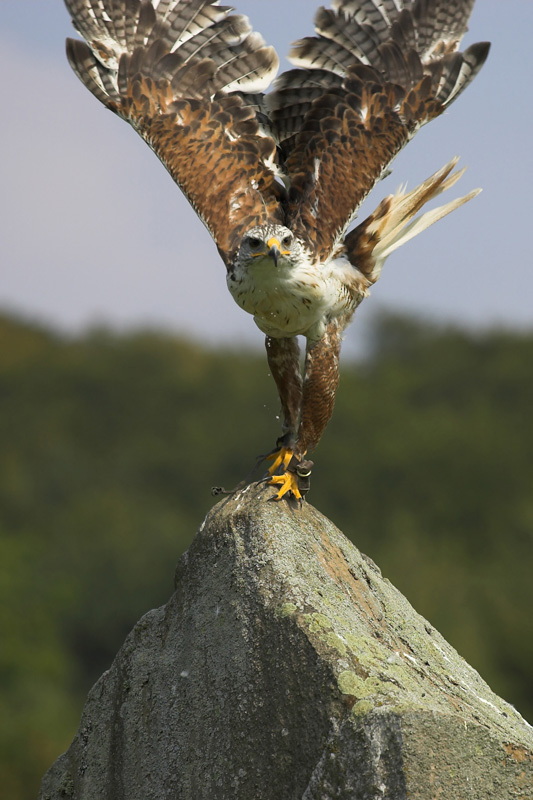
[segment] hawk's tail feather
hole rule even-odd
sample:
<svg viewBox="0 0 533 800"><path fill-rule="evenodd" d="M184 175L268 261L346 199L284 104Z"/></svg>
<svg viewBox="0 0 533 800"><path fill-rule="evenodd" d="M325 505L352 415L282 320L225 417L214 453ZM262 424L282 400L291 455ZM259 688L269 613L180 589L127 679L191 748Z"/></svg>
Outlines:
<svg viewBox="0 0 533 800"><path fill-rule="evenodd" d="M455 156L451 161L410 192L406 193L403 186L394 194L384 198L374 213L353 230L345 239L345 245L350 262L360 270L374 284L379 278L384 262L392 252L445 216L477 195L482 189L476 189L465 195L415 217L425 204L453 186L465 172L465 168L452 172L459 159Z"/></svg>

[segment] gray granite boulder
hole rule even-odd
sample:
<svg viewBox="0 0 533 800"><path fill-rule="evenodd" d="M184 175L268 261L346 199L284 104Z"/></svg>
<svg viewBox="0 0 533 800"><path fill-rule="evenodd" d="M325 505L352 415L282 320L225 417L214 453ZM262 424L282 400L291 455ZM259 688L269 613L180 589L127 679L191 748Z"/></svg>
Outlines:
<svg viewBox="0 0 533 800"><path fill-rule="evenodd" d="M147 613L133 629L112 665L90 692L77 734L68 751L57 760L43 779L39 800L325 800L415 799L420 800L524 800L533 798L533 730L512 707L495 695L480 677L333 524L307 503L300 511L285 502L271 502L272 487L252 486L213 507L177 568L176 591L165 607Z"/></svg>

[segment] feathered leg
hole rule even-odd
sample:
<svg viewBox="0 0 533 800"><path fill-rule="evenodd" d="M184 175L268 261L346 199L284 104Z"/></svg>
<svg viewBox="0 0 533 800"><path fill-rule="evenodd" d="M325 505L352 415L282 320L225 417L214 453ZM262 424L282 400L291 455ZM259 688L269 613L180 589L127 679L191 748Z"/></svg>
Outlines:
<svg viewBox="0 0 533 800"><path fill-rule="evenodd" d="M271 474L283 468L283 473L272 476L271 483L280 486L276 500L290 493L297 499L301 499L302 480L309 478L312 463L304 460L306 453L316 447L332 415L339 378L339 357L341 340L338 324L332 321L321 339L307 344L300 412L300 422L295 443L288 442L278 453L275 463L275 469L271 468Z"/></svg>
<svg viewBox="0 0 533 800"><path fill-rule="evenodd" d="M282 435L276 443L277 448L268 458L273 461L269 469L271 475L278 472L281 467L284 471L292 457L298 427L302 397L302 377L300 371L300 350L297 338L272 338L267 335L265 342L269 367L276 384L281 404L282 420Z"/></svg>
<svg viewBox="0 0 533 800"><path fill-rule="evenodd" d="M281 403L283 436L289 441L294 442L299 418L302 394L302 379L299 362L300 350L297 338L273 338L266 336L265 343L269 367L276 384Z"/></svg>
<svg viewBox="0 0 533 800"><path fill-rule="evenodd" d="M306 453L316 448L332 415L339 381L339 360L341 339L337 323L331 322L324 335L319 341L307 343L304 380L300 422L295 452L296 456L302 458Z"/></svg>

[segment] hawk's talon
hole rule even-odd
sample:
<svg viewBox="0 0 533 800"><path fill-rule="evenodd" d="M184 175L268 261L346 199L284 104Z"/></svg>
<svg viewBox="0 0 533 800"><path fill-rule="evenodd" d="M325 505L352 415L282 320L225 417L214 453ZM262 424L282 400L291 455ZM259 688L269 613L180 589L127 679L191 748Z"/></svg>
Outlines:
<svg viewBox="0 0 533 800"><path fill-rule="evenodd" d="M279 485L279 490L274 499L279 500L286 496L292 496L301 503L305 494L309 491L310 485L310 477L313 465L312 461L302 459L291 451L291 458L285 466L285 472L278 475L271 475L269 482L270 485Z"/></svg>
<svg viewBox="0 0 533 800"><path fill-rule="evenodd" d="M292 449L283 445L280 449L272 453L265 458L268 460L273 460L273 462L268 469L269 474L273 475L278 472L281 468L286 472L294 454Z"/></svg>
<svg viewBox="0 0 533 800"><path fill-rule="evenodd" d="M275 500L280 500L287 495L291 495L296 499L300 501L303 499L298 486L298 476L293 472L285 472L284 474L271 477L269 484L274 485L279 485L280 487L278 492L274 499Z"/></svg>

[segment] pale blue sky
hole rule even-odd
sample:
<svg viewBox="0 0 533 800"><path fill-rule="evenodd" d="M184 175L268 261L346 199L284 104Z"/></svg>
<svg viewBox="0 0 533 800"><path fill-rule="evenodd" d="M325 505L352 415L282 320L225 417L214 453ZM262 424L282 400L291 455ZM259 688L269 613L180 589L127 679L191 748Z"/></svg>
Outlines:
<svg viewBox="0 0 533 800"><path fill-rule="evenodd" d="M71 72L64 56L64 38L74 34L60 0L0 0L1 125L0 130L0 307L51 323L62 330L77 332L96 323L120 328L149 325L190 333L211 343L234 342L261 345L262 337L251 319L235 305L226 289L224 268L208 234L158 161L132 129L101 106ZM489 39L493 44L488 62L474 82L444 116L424 128L396 160L392 175L375 189L360 215L370 212L380 199L406 181L411 188L457 154L469 170L453 192L457 194L482 186L482 194L395 253L386 264L382 278L360 309L347 335L346 350L356 351L372 318L379 309L412 312L477 328L495 325L531 327L533 316L533 265L530 250L533 104L529 78L533 73L533 0L477 0L466 43ZM256 29L284 56L292 39L311 33L315 2L310 0L239 0L238 10L249 15Z"/></svg>

